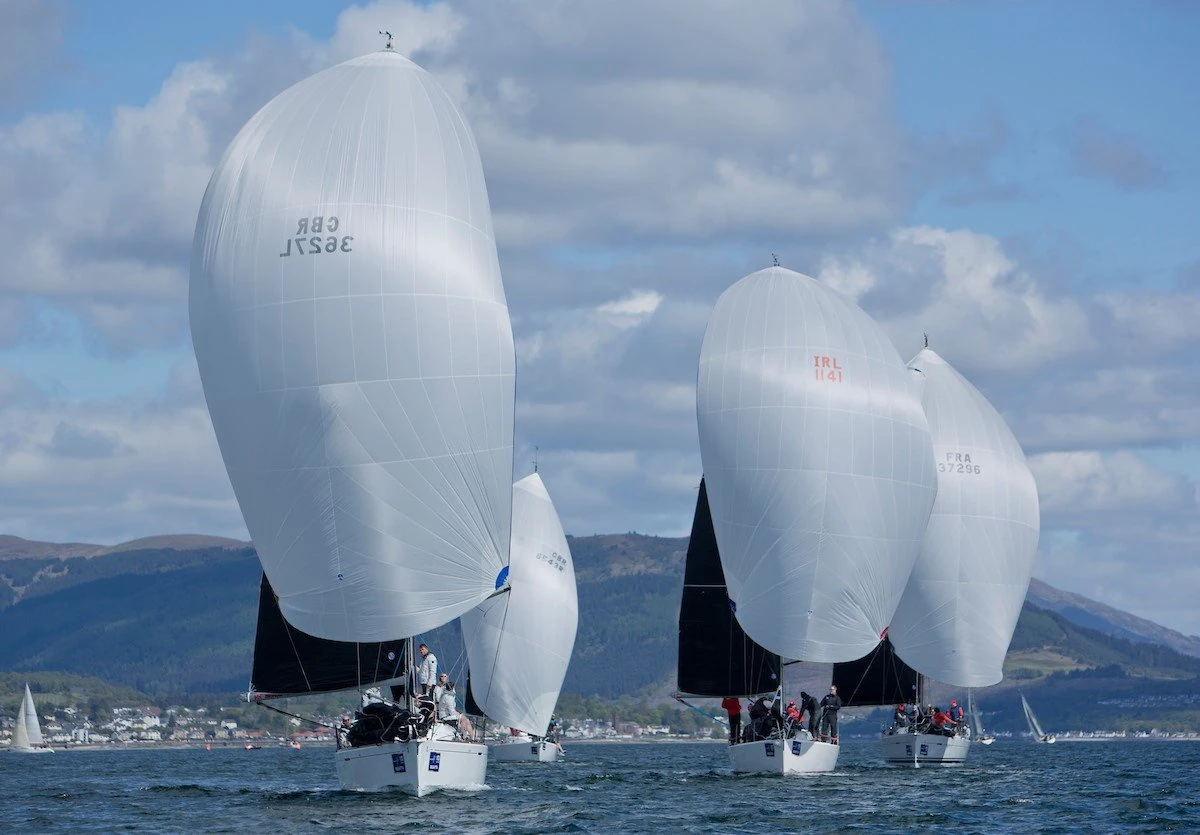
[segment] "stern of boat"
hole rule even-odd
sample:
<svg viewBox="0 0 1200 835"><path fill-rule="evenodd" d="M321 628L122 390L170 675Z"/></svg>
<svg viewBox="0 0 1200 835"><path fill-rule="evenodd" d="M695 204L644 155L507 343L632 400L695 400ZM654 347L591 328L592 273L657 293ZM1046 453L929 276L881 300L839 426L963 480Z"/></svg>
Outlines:
<svg viewBox="0 0 1200 835"><path fill-rule="evenodd" d="M797 737L790 739L763 740L737 744L730 746L730 755L734 772L739 773L788 775L832 772L836 766L839 750L837 745L805 738Z"/></svg>
<svg viewBox="0 0 1200 835"><path fill-rule="evenodd" d="M970 739L959 736L950 737L934 734L897 733L883 736L881 741L884 759L889 764L903 766L958 766L964 763L970 747Z"/></svg>
<svg viewBox="0 0 1200 835"><path fill-rule="evenodd" d="M368 791L396 789L418 798L441 789L477 790L485 787L488 749L485 745L453 741L422 740L418 741L384 743L356 748L341 748L334 752L340 784L343 789Z"/></svg>

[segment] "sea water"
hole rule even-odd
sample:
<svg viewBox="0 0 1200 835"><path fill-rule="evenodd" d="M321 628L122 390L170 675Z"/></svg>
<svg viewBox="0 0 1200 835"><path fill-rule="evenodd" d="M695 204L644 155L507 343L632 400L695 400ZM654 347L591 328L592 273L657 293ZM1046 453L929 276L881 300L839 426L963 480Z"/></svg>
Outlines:
<svg viewBox="0 0 1200 835"><path fill-rule="evenodd" d="M66 751L34 756L0 753L0 831L303 832L308 831L522 833L563 832L922 832L1061 832L1200 831L1200 742L1118 741L1045 745L1002 739L990 747L974 745L964 768L896 768L883 765L877 741L845 741L836 773L788 778L731 775L726 747L719 744L566 744L568 760L557 764L491 764L487 789L475 792L442 792L418 800L394 793L345 792L338 790L331 748L244 748Z"/></svg>

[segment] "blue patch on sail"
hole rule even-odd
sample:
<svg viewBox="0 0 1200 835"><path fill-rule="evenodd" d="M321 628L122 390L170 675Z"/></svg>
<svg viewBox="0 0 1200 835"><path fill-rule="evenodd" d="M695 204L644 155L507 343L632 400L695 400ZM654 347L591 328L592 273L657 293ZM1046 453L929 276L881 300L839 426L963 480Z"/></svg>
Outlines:
<svg viewBox="0 0 1200 835"><path fill-rule="evenodd" d="M501 570L497 576L495 583L495 589L499 590L506 583L509 573L509 566L505 565Z"/></svg>
<svg viewBox="0 0 1200 835"><path fill-rule="evenodd" d="M737 610L737 604L732 599L728 599L729 606L735 614Z"/></svg>

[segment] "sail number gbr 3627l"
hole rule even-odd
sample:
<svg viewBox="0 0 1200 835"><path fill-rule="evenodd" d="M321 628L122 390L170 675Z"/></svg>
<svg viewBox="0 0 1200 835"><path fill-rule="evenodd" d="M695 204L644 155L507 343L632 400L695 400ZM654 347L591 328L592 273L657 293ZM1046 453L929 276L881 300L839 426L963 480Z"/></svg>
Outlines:
<svg viewBox="0 0 1200 835"><path fill-rule="evenodd" d="M339 218L335 216L313 216L301 218L297 221L297 231L294 236L287 239L283 251L279 253L279 257L289 257L293 255L316 255L324 253L348 253L352 251L353 235L336 235L340 228Z"/></svg>

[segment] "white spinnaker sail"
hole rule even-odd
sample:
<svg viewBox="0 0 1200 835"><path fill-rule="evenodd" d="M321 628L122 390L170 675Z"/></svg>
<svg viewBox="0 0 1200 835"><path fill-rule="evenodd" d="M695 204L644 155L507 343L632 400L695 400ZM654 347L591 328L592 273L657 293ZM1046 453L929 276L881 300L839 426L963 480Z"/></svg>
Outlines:
<svg viewBox="0 0 1200 835"><path fill-rule="evenodd" d="M467 650L473 696L489 719L534 735L544 735L556 705L574 645L578 621L577 589L570 551L559 518L540 476L536 473L519 480L513 487L512 542L508 592L490 599L460 618Z"/></svg>
<svg viewBox="0 0 1200 835"><path fill-rule="evenodd" d="M909 365L925 374L923 401L932 434L938 481L937 496L919 556L888 633L901 659L924 675L957 687L983 687L1002 680L1002 666L1026 595L1037 550L1040 524L1036 485L1021 448L1003 418L971 383L931 349L923 349Z"/></svg>
<svg viewBox="0 0 1200 835"><path fill-rule="evenodd" d="M191 271L190 312L193 339L205 394L226 467L250 534L287 622L312 636L341 641L379 641L415 634L448 622L485 599L508 561L514 400L514 348L481 164L474 138L460 110L429 74L399 54L383 50L321 71L279 94L247 123L221 159L206 192L196 228Z"/></svg>
<svg viewBox="0 0 1200 835"><path fill-rule="evenodd" d="M32 695L28 685L26 684L19 717L18 726L23 727L25 740L28 747L36 747L44 745L44 740ZM14 746L16 743L16 736L14 736Z"/></svg>
<svg viewBox="0 0 1200 835"><path fill-rule="evenodd" d="M806 276L776 266L745 277L721 295L710 318L702 346L698 378L697 407L701 453L722 565L739 622L753 640L783 657L822 662L857 660L875 647L889 623L913 565L934 498L935 486L931 442L917 383L878 324L848 298Z"/></svg>

